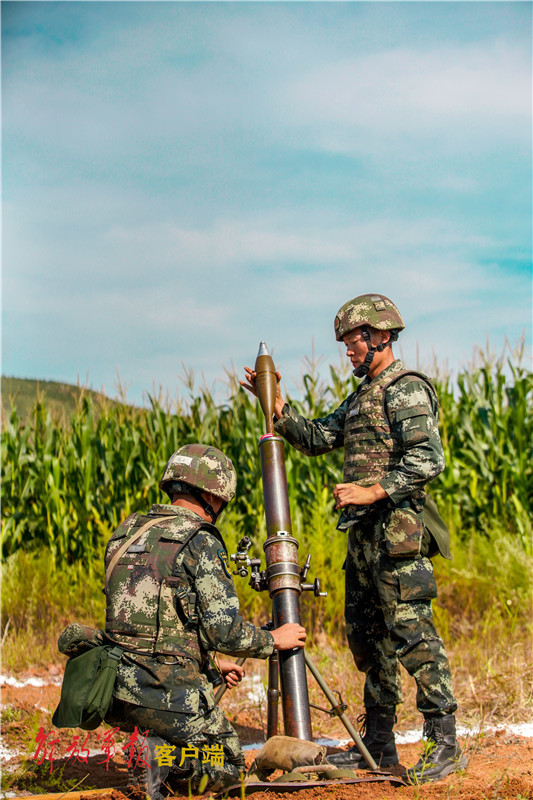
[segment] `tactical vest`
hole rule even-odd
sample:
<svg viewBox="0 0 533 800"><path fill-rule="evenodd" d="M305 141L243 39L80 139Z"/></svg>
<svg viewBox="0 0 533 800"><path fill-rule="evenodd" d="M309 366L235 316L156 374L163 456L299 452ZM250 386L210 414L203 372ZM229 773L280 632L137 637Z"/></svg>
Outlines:
<svg viewBox="0 0 533 800"><path fill-rule="evenodd" d="M429 389L437 406L438 402L435 390L427 377L415 371L402 369L394 373L383 373L367 384L362 384L348 399L344 431L344 444L345 450L343 480L346 484L352 482L365 487L373 485L399 465L403 454L400 444L394 437L385 406L385 391L405 375L411 375L423 380ZM343 509L337 528L345 529L367 514L368 507L351 506Z"/></svg>
<svg viewBox="0 0 533 800"><path fill-rule="evenodd" d="M106 635L126 649L149 655L181 656L202 662L204 657L198 639L198 619L195 606L197 597L191 590L188 577L181 563L180 554L188 542L202 529L209 530L220 537L217 528L189 514L182 520L180 515L161 515L159 524L155 524L124 550L111 570L107 582ZM129 539L133 540L140 527L154 517L135 514L123 523L109 540L105 555L106 572L113 557Z"/></svg>
<svg viewBox="0 0 533 800"><path fill-rule="evenodd" d="M437 403L435 390L427 377L411 370L401 370L392 375L383 373L368 384L363 386L350 397L345 420L344 437L345 454L344 467L344 482L354 482L364 486L371 486L397 467L401 460L403 453L402 448L393 435L390 422L385 409L385 391L405 375L414 375L425 382Z"/></svg>

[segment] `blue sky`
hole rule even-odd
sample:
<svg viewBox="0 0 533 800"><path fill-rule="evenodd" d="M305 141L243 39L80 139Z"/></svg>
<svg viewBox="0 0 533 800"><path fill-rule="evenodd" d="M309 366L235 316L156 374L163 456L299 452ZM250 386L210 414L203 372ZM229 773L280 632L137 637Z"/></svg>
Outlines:
<svg viewBox="0 0 533 800"><path fill-rule="evenodd" d="M531 342L531 4L518 2L247 3L159 2L2 2L3 177L3 374L85 383L113 394L118 372L132 400L160 385L174 395L184 363L210 384L225 378L224 368L253 363L259 341L265 338L291 392L313 347L325 366L342 358L332 332L335 312L346 300L366 291L386 294L398 304L408 327L400 339L404 360L428 366L435 357L455 370L471 360L474 344L516 342L523 331Z"/></svg>

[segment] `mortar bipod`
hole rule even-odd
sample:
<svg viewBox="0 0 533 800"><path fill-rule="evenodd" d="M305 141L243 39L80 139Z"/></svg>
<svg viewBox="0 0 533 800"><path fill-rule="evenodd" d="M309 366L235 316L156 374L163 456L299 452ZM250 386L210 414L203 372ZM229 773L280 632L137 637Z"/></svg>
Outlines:
<svg viewBox="0 0 533 800"><path fill-rule="evenodd" d="M305 664L317 682L331 706L330 710L313 705L313 707L331 716L337 716L347 731L371 770L377 770L378 766L366 747L358 733L345 713L347 707L338 691L339 703L304 647ZM267 740L278 733L279 703L280 698L279 683L278 656L275 650L268 660L267 720ZM218 703L228 687L224 683L215 693L215 702ZM246 659L238 658L236 663L243 665ZM265 628L272 627L270 622Z"/></svg>
<svg viewBox="0 0 533 800"><path fill-rule="evenodd" d="M332 716L337 716L351 737L370 769L375 770L379 768L345 713L347 707L339 695L339 703L304 647L305 664L319 685L331 706L330 710L314 707ZM258 592L268 589L267 571L261 571L261 559L251 558L248 554L253 541L246 535L238 542L236 554L230 554L230 560L236 564L237 569L233 574L244 578L248 577L248 569L250 569L250 586ZM279 685L279 656L275 650L269 657L267 703L267 739L277 734L278 728L280 692ZM302 568L299 568L299 582L301 591L313 591L316 597L328 596L326 592L322 592L318 577L312 584L305 582L309 571L311 557L309 553ZM216 691L215 698L217 704L225 691L225 684ZM271 621L264 627L270 631L274 627ZM242 664L246 659L238 659L237 663ZM286 535L284 531L278 531L278 535Z"/></svg>

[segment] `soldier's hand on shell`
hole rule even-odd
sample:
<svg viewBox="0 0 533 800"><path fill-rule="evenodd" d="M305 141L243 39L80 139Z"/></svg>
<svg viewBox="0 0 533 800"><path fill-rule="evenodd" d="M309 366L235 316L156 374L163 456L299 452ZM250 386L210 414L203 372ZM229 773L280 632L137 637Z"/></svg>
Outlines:
<svg viewBox="0 0 533 800"><path fill-rule="evenodd" d="M225 680L227 687L230 688L237 686L240 681L242 680L245 675L245 671L243 666L228 660L217 658L217 664L219 669Z"/></svg>
<svg viewBox="0 0 533 800"><path fill-rule="evenodd" d="M240 380L240 385L256 397L258 396L255 384L257 373L252 368L244 366L245 374L245 380ZM285 403L285 401L281 393L280 382L281 384L281 376L280 372L276 371L277 385L275 409L276 416L281 416L281 411Z"/></svg>
<svg viewBox="0 0 533 800"><path fill-rule="evenodd" d="M252 394L257 397L257 390L255 385L257 373L252 368L244 366L245 374L245 379L240 381L240 385L247 390Z"/></svg>
<svg viewBox="0 0 533 800"><path fill-rule="evenodd" d="M274 642L274 646L276 650L289 650L297 647L301 648L304 647L307 634L304 627L297 623L286 623L272 631Z"/></svg>

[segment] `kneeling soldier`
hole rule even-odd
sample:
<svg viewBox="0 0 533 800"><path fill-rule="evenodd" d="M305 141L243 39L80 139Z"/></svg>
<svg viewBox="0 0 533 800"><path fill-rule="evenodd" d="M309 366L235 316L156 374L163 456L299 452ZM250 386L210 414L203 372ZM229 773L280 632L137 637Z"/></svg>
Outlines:
<svg viewBox="0 0 533 800"><path fill-rule="evenodd" d="M171 505L155 504L146 515L135 513L125 520L109 540L106 552L106 638L124 649L117 675L112 704L105 721L127 731L150 732L143 753L137 753L147 765L136 771L136 782L155 800L161 799L162 783L203 788L218 790L238 780L244 769L244 759L237 735L214 700L212 688L202 670L210 650L239 656L265 658L274 651L303 647L306 636L305 629L296 623L285 624L271 633L243 620L228 562L225 544L214 523L236 491L236 475L231 460L214 447L191 443L178 450L169 460L159 485L170 498ZM243 675L242 667L227 661L222 666L228 684L235 684Z"/></svg>

